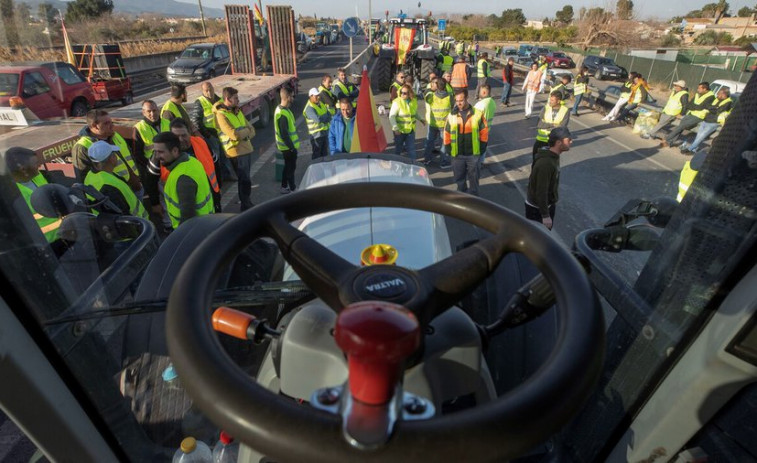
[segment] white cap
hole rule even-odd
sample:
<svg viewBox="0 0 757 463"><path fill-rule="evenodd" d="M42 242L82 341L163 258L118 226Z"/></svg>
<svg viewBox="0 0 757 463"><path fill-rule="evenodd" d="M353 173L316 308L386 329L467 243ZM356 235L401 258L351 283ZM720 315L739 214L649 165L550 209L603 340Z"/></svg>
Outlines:
<svg viewBox="0 0 757 463"><path fill-rule="evenodd" d="M315 96L320 95L320 92L315 88L311 88L308 93L308 96Z"/></svg>
<svg viewBox="0 0 757 463"><path fill-rule="evenodd" d="M680 86L681 88L685 88L686 86L686 82L683 80L680 80L673 82L673 85L676 86Z"/></svg>
<svg viewBox="0 0 757 463"><path fill-rule="evenodd" d="M95 162L103 162L108 159L113 152L120 150L118 146L110 144L105 141L97 141L91 145L88 149L87 154L90 159Z"/></svg>

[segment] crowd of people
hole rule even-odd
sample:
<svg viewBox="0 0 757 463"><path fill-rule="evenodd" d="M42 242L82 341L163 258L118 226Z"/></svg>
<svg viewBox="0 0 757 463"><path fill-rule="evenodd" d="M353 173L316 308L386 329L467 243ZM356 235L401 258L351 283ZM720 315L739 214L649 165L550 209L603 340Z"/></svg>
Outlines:
<svg viewBox="0 0 757 463"><path fill-rule="evenodd" d="M142 101L141 118L132 128L131 144L115 130L112 119L104 109L89 110L85 126L71 152L77 181L96 189L124 214L157 218L167 233L194 217L221 211L221 188L225 181L236 181L241 212L252 207L250 174L255 130L241 110L237 89L226 86L218 96L211 82L202 83L202 94L189 107L185 86L173 85L170 97L160 109L153 100ZM398 72L391 86L389 116L395 155L406 155L412 163L420 162L415 152L417 123L428 126L422 154L424 165L437 164L440 169L452 169L457 190L478 195L481 165L487 154L489 135L497 106L490 85L493 65L477 43L466 46L461 41L456 48L456 58L451 57L451 43L442 43L436 69L423 89L410 73ZM552 228L559 176L559 154L570 149L571 136L568 127L571 116L578 116L582 100L589 91L587 69L582 67L576 76L562 75L559 82L547 83L546 61L541 57L531 65L520 87L525 95L524 118L531 118L535 96L549 89L548 100L539 113L532 153L532 167L525 207L526 216ZM327 73L317 88L311 88L302 114L306 122L313 159L352 151L359 87L347 79L346 69L339 68L336 81ZM668 132L660 146L672 146L685 130L700 127L694 142L681 144L681 152L696 152L702 142L723 124L733 105L726 87L714 95L704 81L690 100L685 81L676 81L657 125L641 134L643 138L661 137L661 131L680 118L678 126ZM274 114L275 144L284 161L280 193L287 194L297 190L295 175L300 144L292 107L294 96L292 89L282 87ZM647 98L649 86L640 73L632 72L622 89L618 102L605 117L606 121L624 122ZM31 193L45 182L40 173L28 168L31 151L14 147L7 161L29 206ZM515 79L514 60L509 57L502 71L503 88L499 104L509 108ZM55 236L50 231L56 222L37 217L48 239ZM471 105L470 90L475 72L475 103Z"/></svg>

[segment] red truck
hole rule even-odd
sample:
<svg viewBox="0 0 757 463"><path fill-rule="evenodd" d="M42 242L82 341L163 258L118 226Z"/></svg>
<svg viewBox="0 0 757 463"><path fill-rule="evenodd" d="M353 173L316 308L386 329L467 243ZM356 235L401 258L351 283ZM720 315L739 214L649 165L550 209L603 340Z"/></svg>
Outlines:
<svg viewBox="0 0 757 463"><path fill-rule="evenodd" d="M87 80L76 68L65 62L50 62L30 65L13 65L0 67L0 106L15 106L22 104L32 111L39 119L45 119L57 117L78 117L85 116L87 112L95 103L95 97L91 85Z"/></svg>

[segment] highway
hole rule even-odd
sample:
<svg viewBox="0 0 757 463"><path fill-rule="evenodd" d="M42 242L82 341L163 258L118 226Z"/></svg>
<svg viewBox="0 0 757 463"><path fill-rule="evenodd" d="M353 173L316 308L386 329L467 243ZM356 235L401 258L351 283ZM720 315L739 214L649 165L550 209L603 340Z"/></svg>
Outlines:
<svg viewBox="0 0 757 463"><path fill-rule="evenodd" d="M679 173L686 159L677 149L659 148L658 143L642 139L627 127L614 126L601 120L602 115L587 108L582 108L580 117L572 117L569 127L575 138L572 149L563 154L559 202L552 235L567 246L571 245L576 234L588 228L601 226L632 198L675 197ZM523 96L517 83L510 102L515 104L507 109L499 105L490 132L490 154L482 168L480 193L482 197L523 214L523 203L530 169L532 145L535 139L537 118L523 119ZM307 98L307 90L318 85L324 73L335 74L337 67L349 62L349 47L347 42L312 50L299 67L300 87L294 106L301 143L296 174L299 180L308 166L311 151L306 128L301 112ZM253 142L257 158L252 167L253 187L253 200L256 204L279 195L279 186L274 180L274 135L273 126L259 131ZM453 190L452 172L430 167L430 175L436 186ZM239 210L234 184L224 194L224 211ZM387 116L382 116L382 123L390 144L386 152L393 152L392 136ZM422 153L426 128L418 125L416 151ZM376 103L389 107L388 92L375 94ZM533 113L538 114L548 96L539 95ZM498 100L501 94L501 81L494 81L493 95ZM453 238L453 246L472 237Z"/></svg>

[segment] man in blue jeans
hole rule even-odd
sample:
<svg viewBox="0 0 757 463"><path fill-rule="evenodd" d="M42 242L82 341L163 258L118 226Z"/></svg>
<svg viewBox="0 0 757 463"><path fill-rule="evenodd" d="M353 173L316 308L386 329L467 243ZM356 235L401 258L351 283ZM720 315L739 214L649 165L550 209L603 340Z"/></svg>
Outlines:
<svg viewBox="0 0 757 463"><path fill-rule="evenodd" d="M700 144L716 131L720 126L724 125L726 119L730 113L733 107L733 102L730 97L730 90L725 87L718 91L717 96L712 105L712 109L708 112L703 121L699 125L694 142L690 145L683 143L680 148L681 153L688 153L692 154L697 152Z"/></svg>
<svg viewBox="0 0 757 463"><path fill-rule="evenodd" d="M430 82L430 91L425 95L426 113L426 119L428 122L428 132L424 150L424 164L428 165L432 163L434 145L437 138L441 138L441 134L451 109L451 96L446 90L444 80L440 78L436 78ZM440 156L440 167L448 170L451 166L443 144Z"/></svg>
<svg viewBox="0 0 757 463"><path fill-rule="evenodd" d="M416 162L415 141L415 130L416 120L424 124L426 123L418 117L417 104L417 100L410 85L404 84L400 89L398 98L393 101L391 106L389 118L394 136L395 150L395 154L401 155L404 148L412 162Z"/></svg>
<svg viewBox="0 0 757 463"><path fill-rule="evenodd" d="M503 70L503 91L502 96L500 101L503 106L510 106L510 101L509 101L513 84L514 84L514 60L511 56L507 61L507 63Z"/></svg>

